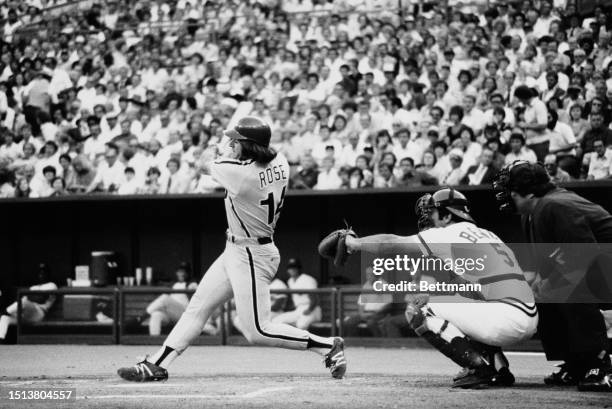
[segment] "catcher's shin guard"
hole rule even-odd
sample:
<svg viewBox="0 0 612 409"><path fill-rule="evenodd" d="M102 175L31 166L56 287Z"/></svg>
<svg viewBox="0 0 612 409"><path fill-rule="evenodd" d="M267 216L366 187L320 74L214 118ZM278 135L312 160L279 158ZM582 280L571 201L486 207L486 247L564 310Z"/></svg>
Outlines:
<svg viewBox="0 0 612 409"><path fill-rule="evenodd" d="M407 311L407 319L412 329L421 337L428 341L434 347L461 367L475 369L489 366L489 363L483 354L478 349L474 347L469 339L465 336L454 336L449 342L441 335L453 325L444 319L439 331L433 332L426 323L428 319L420 308L414 308L410 313ZM460 334L460 331L452 326L456 333Z"/></svg>

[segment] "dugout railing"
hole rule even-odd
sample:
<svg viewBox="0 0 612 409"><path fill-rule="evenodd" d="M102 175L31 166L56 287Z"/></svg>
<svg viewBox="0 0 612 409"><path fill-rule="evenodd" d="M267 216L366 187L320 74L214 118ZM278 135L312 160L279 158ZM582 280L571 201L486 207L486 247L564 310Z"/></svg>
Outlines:
<svg viewBox="0 0 612 409"><path fill-rule="evenodd" d="M26 289L17 289L17 303L16 342L25 344L46 343L122 344L160 344L167 335L173 324L164 324L161 336L149 336L146 322L138 319L145 314L147 305L162 294L180 294L193 295L194 290L174 290L162 287L123 287L83 288L67 287L54 290L41 291ZM270 290L275 294L309 294L317 297L322 311L322 320L312 324L310 330L320 334L335 336L338 332L337 323L341 321L338 317L338 288L332 287L308 290ZM219 307L214 316L214 324L218 329L218 333L199 336L195 341L194 345L238 345L246 343L243 336L232 324L232 315L235 311L231 300ZM27 308L24 304L24 299L29 296L33 298L54 296L55 300L41 321L33 322L24 317Z"/></svg>
<svg viewBox="0 0 612 409"><path fill-rule="evenodd" d="M139 323L140 328L135 332L129 321L140 311L144 311L149 302L161 294L181 294L192 295L195 290L174 290L162 287L126 287L76 288L72 287L46 291L36 291L28 289L19 289L17 303L18 318L15 326L16 342L22 344L110 344L157 345L161 344L174 324L166 325L161 336L149 336L146 324ZM359 296L370 294L381 294L374 291L352 286L323 288L308 290L270 290L274 294L310 294L318 297L318 304L322 310L322 320L311 325L307 330L323 336L345 336L343 329L344 318L357 311ZM219 307L215 315L218 332L212 335L201 334L192 344L197 345L246 345L247 341L232 324L232 315L236 311L229 300ZM427 344L422 340L408 333L396 338L378 338L366 335L367 331L360 331L359 337L350 339L351 345L386 347L418 347ZM26 322L23 317L24 307L22 302L24 296L55 296L56 300L41 322ZM536 338L514 346L513 350L542 350ZM389 317L403 317L403 303L395 299ZM100 322L91 312L91 308L99 312L103 312L106 318ZM378 299L368 299L363 302L378 302ZM365 324L361 323L360 328L365 330Z"/></svg>

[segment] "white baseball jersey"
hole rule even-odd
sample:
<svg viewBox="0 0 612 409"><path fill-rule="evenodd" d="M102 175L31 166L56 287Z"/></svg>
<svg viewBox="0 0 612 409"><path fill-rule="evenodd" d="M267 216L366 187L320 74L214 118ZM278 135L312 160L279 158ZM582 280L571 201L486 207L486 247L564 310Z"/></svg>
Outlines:
<svg viewBox="0 0 612 409"><path fill-rule="evenodd" d="M478 227L474 224L469 222L460 222L441 228L432 228L421 232L417 235L420 241L423 252L428 255L444 259L456 258L472 259L483 258L484 269L466 269L462 277L468 281L481 284L483 294L486 300L503 300L514 301L527 306L530 310L534 301L533 294L525 278L522 270L512 250L492 232Z"/></svg>
<svg viewBox="0 0 612 409"><path fill-rule="evenodd" d="M317 280L313 277L307 274L301 274L296 278L289 278L287 282L289 288L293 290L305 290L316 289L318 286ZM310 304L310 294L297 294L292 294L292 301L296 307L309 306Z"/></svg>
<svg viewBox="0 0 612 409"><path fill-rule="evenodd" d="M226 189L225 203L229 234L239 237L257 238L272 237L281 210L289 179L289 165L283 153L278 153L276 157L266 165L261 165L251 160L244 161L222 158L214 161L211 166L211 176L222 186Z"/></svg>

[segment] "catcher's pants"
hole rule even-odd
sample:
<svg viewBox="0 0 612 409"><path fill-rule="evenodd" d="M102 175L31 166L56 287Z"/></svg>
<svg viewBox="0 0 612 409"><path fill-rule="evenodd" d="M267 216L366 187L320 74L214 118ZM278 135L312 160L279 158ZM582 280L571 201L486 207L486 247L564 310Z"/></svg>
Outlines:
<svg viewBox="0 0 612 409"><path fill-rule="evenodd" d="M186 308L186 304L181 302L167 294L163 294L156 298L147 308L147 312L150 316L149 325L149 331L150 335L160 335L161 331L162 325L177 322L180 318Z"/></svg>
<svg viewBox="0 0 612 409"><path fill-rule="evenodd" d="M298 328L306 330L312 323L321 321L322 317L322 312L319 306L316 307L308 314L303 313L308 309L309 305L300 305L302 306L297 306L295 310L282 313L274 318L272 321L274 323L281 323L293 325Z"/></svg>
<svg viewBox="0 0 612 409"><path fill-rule="evenodd" d="M284 324L270 323L270 296L269 285L276 273L280 260L279 251L273 243L262 245L257 244L249 246L227 242L225 250L210 267L202 279L182 316L167 338L165 344L181 353L200 334L205 323L216 308L231 298L233 293L242 332L249 342L259 344L294 349L306 349L309 336L309 332Z"/></svg>
<svg viewBox="0 0 612 409"><path fill-rule="evenodd" d="M450 322L470 338L488 345L503 347L516 343L529 338L536 332L538 321L537 311L529 314L514 306L499 302L473 301L458 303L448 302L431 302L426 305L435 315Z"/></svg>

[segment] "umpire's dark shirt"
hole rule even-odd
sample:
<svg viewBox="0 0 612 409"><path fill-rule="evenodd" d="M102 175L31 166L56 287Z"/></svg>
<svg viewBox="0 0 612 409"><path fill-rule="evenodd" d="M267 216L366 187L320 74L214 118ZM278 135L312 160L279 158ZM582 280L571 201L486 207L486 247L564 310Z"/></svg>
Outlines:
<svg viewBox="0 0 612 409"><path fill-rule="evenodd" d="M603 208L572 192L562 188L555 188L540 198L532 215L523 218L523 224L529 242L540 243L612 243L612 216Z"/></svg>

